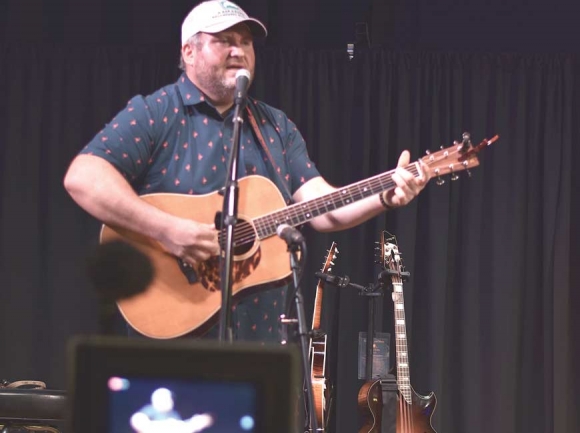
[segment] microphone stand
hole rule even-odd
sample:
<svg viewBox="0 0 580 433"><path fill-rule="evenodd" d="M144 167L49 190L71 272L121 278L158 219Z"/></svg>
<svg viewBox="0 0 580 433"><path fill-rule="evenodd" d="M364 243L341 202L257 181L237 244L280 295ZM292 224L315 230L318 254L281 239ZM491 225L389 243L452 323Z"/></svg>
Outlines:
<svg viewBox="0 0 580 433"><path fill-rule="evenodd" d="M290 256L290 263L293 275L294 293L294 298L296 309L296 319L289 319L284 316L280 319L283 324L297 323L298 327L298 334L301 350L303 363L304 381L306 388L306 395L308 407L309 419L309 431L313 433L319 432L314 404L314 397L311 378L309 371L309 340L311 333L306 323L304 305L304 301L300 286L300 266L298 256L298 251L302 251L302 260L304 261L306 253L306 246L305 241L297 242L290 239L286 239Z"/></svg>
<svg viewBox="0 0 580 433"><path fill-rule="evenodd" d="M237 97L235 100L235 107L233 117L233 144L228 166L228 174L224 189L224 197L220 230L220 234L226 233L226 237L225 242L220 236L220 251L224 250L220 255L221 264L220 268L221 272L222 292L222 304L220 312L219 331L219 341L233 343L233 331L231 323L231 311L233 262L234 250L235 226L237 222L239 185L238 184L238 164L240 153L241 124L243 123L242 113L246 103L246 98Z"/></svg>

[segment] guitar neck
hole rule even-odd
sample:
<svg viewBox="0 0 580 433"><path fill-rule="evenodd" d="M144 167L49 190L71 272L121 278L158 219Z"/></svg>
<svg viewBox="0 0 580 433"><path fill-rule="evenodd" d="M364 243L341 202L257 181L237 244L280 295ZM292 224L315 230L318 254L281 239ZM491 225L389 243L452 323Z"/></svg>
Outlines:
<svg viewBox="0 0 580 433"><path fill-rule="evenodd" d="M319 330L321 325L321 321L322 303L324 286L322 281L320 280L317 285L315 296L314 308L312 326L312 330Z"/></svg>
<svg viewBox="0 0 580 433"><path fill-rule="evenodd" d="M395 169L339 189L335 191L312 200L298 203L272 213L253 219L254 226L260 239L264 239L276 234L276 230L280 224L285 224L296 226L306 223L316 217L351 204L360 200L385 191L391 189L396 186L392 178ZM422 173L418 161L405 168L416 177L420 177Z"/></svg>
<svg viewBox="0 0 580 433"><path fill-rule="evenodd" d="M330 193L309 201L301 202L252 220L258 236L261 240L276 234L276 229L282 224L297 226L305 223L316 217L393 188L395 184L392 177L396 169L389 171L336 190ZM451 173L455 176L460 171L470 169L479 165L477 153L497 140L499 136L495 136L491 139L484 139L477 147L472 146L469 133L463 133L463 142L454 142L453 145L433 153L428 152L428 155L413 163L404 168L416 178L422 177L421 163L429 166L433 174L439 178L443 175Z"/></svg>
<svg viewBox="0 0 580 433"><path fill-rule="evenodd" d="M393 283L393 296L394 306L396 353L397 375L398 388L408 404L412 404L411 393L411 387L408 350L406 329L405 312L403 292L403 287L402 283Z"/></svg>

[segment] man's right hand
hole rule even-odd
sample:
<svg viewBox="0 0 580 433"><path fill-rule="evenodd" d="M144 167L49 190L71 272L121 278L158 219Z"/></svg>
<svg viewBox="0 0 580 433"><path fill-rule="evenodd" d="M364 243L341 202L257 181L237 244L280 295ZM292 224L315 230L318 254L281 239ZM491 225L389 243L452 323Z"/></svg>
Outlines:
<svg viewBox="0 0 580 433"><path fill-rule="evenodd" d="M194 266L201 262L208 260L210 257L219 255L218 232L213 224L205 224L196 222L188 219L176 218L175 222L160 241L161 245L170 253L178 257L184 262L190 265Z"/></svg>

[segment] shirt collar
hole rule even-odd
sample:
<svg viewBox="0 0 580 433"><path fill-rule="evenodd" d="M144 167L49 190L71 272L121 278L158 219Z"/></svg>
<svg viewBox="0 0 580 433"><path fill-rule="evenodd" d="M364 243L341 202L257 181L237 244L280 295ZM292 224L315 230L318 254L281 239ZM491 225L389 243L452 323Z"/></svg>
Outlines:
<svg viewBox="0 0 580 433"><path fill-rule="evenodd" d="M178 80L177 84L184 106L191 106L196 105L202 103L208 103L204 94L197 87L188 77L184 71Z"/></svg>

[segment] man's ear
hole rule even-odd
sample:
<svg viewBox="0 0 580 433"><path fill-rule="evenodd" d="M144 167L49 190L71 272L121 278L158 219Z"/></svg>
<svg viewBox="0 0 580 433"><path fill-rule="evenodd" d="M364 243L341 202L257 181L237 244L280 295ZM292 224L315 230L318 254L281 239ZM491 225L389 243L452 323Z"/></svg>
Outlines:
<svg viewBox="0 0 580 433"><path fill-rule="evenodd" d="M182 47L181 51L182 59L183 57L183 62L188 65L192 65L194 61L195 57L195 50L191 44L187 44Z"/></svg>

